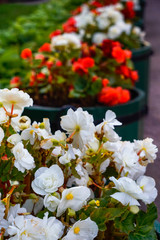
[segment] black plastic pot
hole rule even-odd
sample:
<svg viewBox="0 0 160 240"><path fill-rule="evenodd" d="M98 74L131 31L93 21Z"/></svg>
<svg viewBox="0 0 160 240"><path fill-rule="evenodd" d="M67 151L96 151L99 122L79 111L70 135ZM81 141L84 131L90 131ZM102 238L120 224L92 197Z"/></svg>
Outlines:
<svg viewBox="0 0 160 240"><path fill-rule="evenodd" d="M156 220L154 224L157 235L158 240L160 240L160 223L157 221Z"/></svg>
<svg viewBox="0 0 160 240"><path fill-rule="evenodd" d="M148 46L143 46L139 49L136 49L132 50L132 59L134 63L135 69L136 70L138 71L139 76L139 80L136 84L136 87L139 88L144 91L146 95L145 99L146 103L146 106L148 106L149 87L149 83L150 69L150 58L153 53L153 51L150 45L146 45Z"/></svg>

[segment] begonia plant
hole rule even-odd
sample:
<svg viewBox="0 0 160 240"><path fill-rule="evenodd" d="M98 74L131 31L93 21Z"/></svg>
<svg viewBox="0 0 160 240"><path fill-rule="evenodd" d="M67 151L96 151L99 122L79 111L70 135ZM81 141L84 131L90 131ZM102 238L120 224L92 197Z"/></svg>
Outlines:
<svg viewBox="0 0 160 240"><path fill-rule="evenodd" d="M42 122L31 122L27 116L21 116L24 107L30 106L34 103L27 93L14 88L12 90L4 89L0 91L0 198L0 233L1 239L18 240L86 240L126 240L157 239L154 227L154 221L157 217L157 212L154 201L157 196L157 190L155 186L155 180L151 177L145 175L147 165L153 163L156 158L157 148L153 143L153 139L149 138L142 140L134 140L134 142L122 141L115 131L115 127L121 125L113 111L107 111L103 122L95 126L92 115L80 108L74 111L70 108L66 115L61 117L61 126L63 130L59 130L52 134L50 128L49 120L44 118ZM146 204L146 210L142 209L142 204Z"/></svg>
<svg viewBox="0 0 160 240"><path fill-rule="evenodd" d="M118 41L122 43L125 48L133 49L137 49L141 47L145 43L144 38L144 33L139 27L135 26L133 19L135 15L133 2L128 2L124 4L120 3L115 4L110 2L109 6L105 1L92 1L82 5L78 10L73 13L76 15L71 16L63 25L63 32L68 33L74 32L80 35L82 41L86 41L90 44L94 43L97 44L103 43L101 42L106 39L110 39Z"/></svg>
<svg viewBox="0 0 160 240"><path fill-rule="evenodd" d="M138 79L137 71L135 71L131 59L132 55L131 50L123 49L121 44L119 42L111 40L104 40L98 47L94 44L90 46L85 42L81 42L78 35L74 33L62 33L60 29L50 33L51 43L44 43L39 49L37 53L32 53L31 49L24 49L21 54L22 59L24 59L29 70L27 75L21 78L16 76L10 81L11 87L17 87L28 92L33 97L36 104L41 105L47 105L57 107L69 104L80 106L93 106L100 103L102 104L111 106L128 102L131 97L128 89L132 89Z"/></svg>

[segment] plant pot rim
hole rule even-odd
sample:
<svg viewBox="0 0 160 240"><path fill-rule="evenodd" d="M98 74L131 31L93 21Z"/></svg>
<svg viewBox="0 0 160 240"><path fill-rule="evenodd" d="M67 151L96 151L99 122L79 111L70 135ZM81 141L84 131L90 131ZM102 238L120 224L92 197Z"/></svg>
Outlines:
<svg viewBox="0 0 160 240"><path fill-rule="evenodd" d="M137 49L133 49L131 50L132 52L132 60L143 59L148 57L152 55L153 54L153 50L151 44L149 43L145 44L147 45L142 45L141 47Z"/></svg>
<svg viewBox="0 0 160 240"><path fill-rule="evenodd" d="M130 113L130 106L133 105L131 113L133 113L133 107L134 109L134 113L138 112L136 111L138 110L145 106L145 93L141 90L137 88L134 88L130 90L136 94L136 97L128 102L124 104L120 104L115 106L107 106L103 105L87 107L81 107L85 110L91 112L96 110L94 109L101 111L103 108L103 111L107 111L108 109L112 110L116 112L120 110L118 109L124 109L122 115L125 115L126 113ZM35 110L38 111L51 112L55 112L59 113L61 111L65 111L69 109L69 108L76 109L78 108L71 105L64 105L61 107L52 107L36 105L31 106L33 107L29 107L25 108L25 109L33 111ZM139 102L141 102L140 106L139 107Z"/></svg>

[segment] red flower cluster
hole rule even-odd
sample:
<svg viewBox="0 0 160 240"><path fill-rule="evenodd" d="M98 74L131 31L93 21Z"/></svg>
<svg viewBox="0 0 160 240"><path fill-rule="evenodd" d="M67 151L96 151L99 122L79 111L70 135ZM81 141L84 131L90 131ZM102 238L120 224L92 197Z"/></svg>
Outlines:
<svg viewBox="0 0 160 240"><path fill-rule="evenodd" d="M105 86L107 87L102 88L102 89L98 96L98 100L99 102L109 106L113 106L118 104L122 104L128 102L130 99L131 98L129 90L123 89L120 87L116 87L116 88Z"/></svg>
<svg viewBox="0 0 160 240"><path fill-rule="evenodd" d="M32 53L31 49L27 48L25 49L23 49L21 53L21 58L24 59L31 59L32 57Z"/></svg>
<svg viewBox="0 0 160 240"><path fill-rule="evenodd" d="M94 0L92 1L88 4L92 7L95 7L96 8L105 6L110 5L116 4L120 1L118 0Z"/></svg>
<svg viewBox="0 0 160 240"><path fill-rule="evenodd" d="M104 39L101 45L101 48L103 52L103 54L107 57L112 57L112 51L114 47L121 47L121 44L119 42L108 39L105 40Z"/></svg>
<svg viewBox="0 0 160 240"><path fill-rule="evenodd" d="M17 76L13 77L10 81L10 86L13 88L17 88L21 85L21 81L20 77Z"/></svg>
<svg viewBox="0 0 160 240"><path fill-rule="evenodd" d="M130 79L134 82L133 83L137 81L138 79L138 75L137 71L135 71L131 69L125 65L121 65L117 70L117 73L122 75L126 78L132 78Z"/></svg>
<svg viewBox="0 0 160 240"><path fill-rule="evenodd" d="M81 5L80 7L78 7L70 13L73 15L77 15L81 13L82 9Z"/></svg>
<svg viewBox="0 0 160 240"><path fill-rule="evenodd" d="M77 30L76 26L75 28L76 20L73 18L75 17L70 17L72 18L69 18L67 22L62 25L63 29L63 31L69 33L78 31Z"/></svg>
<svg viewBox="0 0 160 240"><path fill-rule="evenodd" d="M60 29L58 29L54 31L49 35L50 39L53 37L60 35L62 33Z"/></svg>
<svg viewBox="0 0 160 240"><path fill-rule="evenodd" d="M116 41L110 40L107 39L102 42L101 46L103 53L106 57L110 57L115 59L118 62L116 63L120 63L120 64L125 62L127 60L125 59L130 59L132 55L131 51L127 50L123 50L120 43Z"/></svg>
<svg viewBox="0 0 160 240"><path fill-rule="evenodd" d="M90 46L86 43L82 43L81 50L82 52L82 56L85 57L94 57L95 55L96 50L96 46L94 45Z"/></svg>
<svg viewBox="0 0 160 240"><path fill-rule="evenodd" d="M44 43L39 49L38 51L41 52L51 52L51 48L50 43Z"/></svg>
<svg viewBox="0 0 160 240"><path fill-rule="evenodd" d="M126 6L125 7L122 11L122 12L126 19L133 19L135 17L134 4L132 1L128 1L130 2L126 2Z"/></svg>
<svg viewBox="0 0 160 240"><path fill-rule="evenodd" d="M94 59L90 58L91 57L88 57L84 58L79 58L78 61L76 61L74 62L72 67L73 71L78 73L79 75L83 75L88 73L88 68L92 68L94 65L95 64Z"/></svg>

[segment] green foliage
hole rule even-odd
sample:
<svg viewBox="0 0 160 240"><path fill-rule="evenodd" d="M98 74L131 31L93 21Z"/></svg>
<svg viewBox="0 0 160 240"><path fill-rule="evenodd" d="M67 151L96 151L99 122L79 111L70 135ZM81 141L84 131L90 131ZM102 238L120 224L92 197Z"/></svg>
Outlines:
<svg viewBox="0 0 160 240"><path fill-rule="evenodd" d="M154 203L151 204L147 206L147 210L146 212L140 211L137 215L135 220L136 222L136 226L134 231L129 234L129 240L142 240L140 239L150 240L152 235L154 235L153 236L152 240L157 239L155 234L153 234L154 232L154 222L157 218L157 209Z"/></svg>
<svg viewBox="0 0 160 240"><path fill-rule="evenodd" d="M25 66L20 58L20 53L22 49L27 48L31 48L33 51L38 49L44 42L49 42L49 34L56 29L61 28L62 23L66 21L70 16L70 12L85 1L83 0L71 1L73 0L64 0L62 1L52 0L46 3L34 6L22 5L17 4L15 5L2 5L2 8L0 10L0 22L3 23L4 13L6 18L6 11L10 11L9 12L8 16L11 16L12 21L8 20L6 22L6 27L0 27L0 79L1 83L0 87L8 87L8 83L13 76L18 75L25 69ZM19 16L16 20L16 16L25 14L26 11L26 16ZM6 28L9 23L11 25L7 28ZM33 12L30 14L28 13Z"/></svg>

